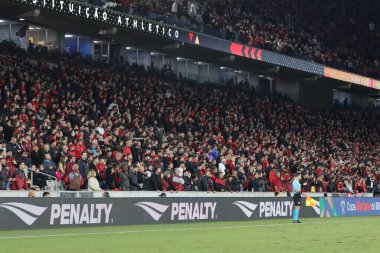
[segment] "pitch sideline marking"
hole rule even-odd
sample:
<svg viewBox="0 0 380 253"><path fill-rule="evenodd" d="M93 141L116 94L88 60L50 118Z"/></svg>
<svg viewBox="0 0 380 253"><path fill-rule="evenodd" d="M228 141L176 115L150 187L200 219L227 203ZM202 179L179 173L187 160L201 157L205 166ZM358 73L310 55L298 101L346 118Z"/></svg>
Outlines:
<svg viewBox="0 0 380 253"><path fill-rule="evenodd" d="M139 230L119 231L101 232L79 233L54 234L36 235L12 236L0 237L0 240L9 239L19 239L34 238L57 237L68 237L77 236L98 235L119 234L123 234L151 232L159 232L180 231L203 230L226 229L242 228L261 227L270 227L291 225L294 226L314 224L331 223L346 223L350 222L373 221L379 221L380 218L376 219L353 220L341 221L335 221L313 222L307 222L295 225L296 224L290 223L264 224L248 225L226 226L202 227L179 228L167 229L157 229Z"/></svg>

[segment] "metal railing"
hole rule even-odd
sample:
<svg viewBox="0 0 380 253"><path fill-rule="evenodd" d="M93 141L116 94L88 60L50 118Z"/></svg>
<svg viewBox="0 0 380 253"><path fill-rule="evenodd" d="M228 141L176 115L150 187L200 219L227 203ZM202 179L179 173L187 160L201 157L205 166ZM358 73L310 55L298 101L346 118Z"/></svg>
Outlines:
<svg viewBox="0 0 380 253"><path fill-rule="evenodd" d="M53 189L53 191L57 192L58 190L58 181L56 177L46 173L30 169L31 168L26 168L27 170L31 172L30 178L30 182L31 186L34 185L33 182L33 174L35 173L43 175L54 180L55 182ZM46 185L45 188L47 187ZM51 192L51 189L50 190Z"/></svg>

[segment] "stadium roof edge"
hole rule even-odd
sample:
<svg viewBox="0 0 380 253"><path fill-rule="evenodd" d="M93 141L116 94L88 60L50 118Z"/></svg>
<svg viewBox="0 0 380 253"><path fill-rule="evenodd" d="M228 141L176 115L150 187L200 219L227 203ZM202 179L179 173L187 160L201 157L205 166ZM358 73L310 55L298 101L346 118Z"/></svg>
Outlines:
<svg viewBox="0 0 380 253"><path fill-rule="evenodd" d="M97 26L97 31L117 27L134 35L132 40L137 44L150 48L163 49L174 41L178 41L182 44L184 56L188 53L189 55L199 57L201 61L215 60L223 58L229 55L233 55L238 56L234 64L240 65L244 68L256 68L257 73L273 65L282 67L289 73L293 71L302 78L312 75L323 77L333 80L354 84L363 87L380 90L380 81L372 78L325 66L321 64L292 57L254 47L228 41L223 39L154 21L119 12L98 7L73 0L68 1L48 0L0 0L0 15L11 19L25 12L35 9L39 9L42 13L36 17L31 17L30 22L55 28L60 26L58 18L66 19L67 23L77 24L76 20L85 21L80 25L74 25L88 34L96 37L96 33L91 33L91 29L85 29L86 25L92 25ZM153 42L148 40L139 38L139 36L156 38L157 45L148 45L143 43ZM128 41L129 37L119 33L118 38L121 42ZM59 28L65 28L64 25ZM53 11L55 15L51 15Z"/></svg>

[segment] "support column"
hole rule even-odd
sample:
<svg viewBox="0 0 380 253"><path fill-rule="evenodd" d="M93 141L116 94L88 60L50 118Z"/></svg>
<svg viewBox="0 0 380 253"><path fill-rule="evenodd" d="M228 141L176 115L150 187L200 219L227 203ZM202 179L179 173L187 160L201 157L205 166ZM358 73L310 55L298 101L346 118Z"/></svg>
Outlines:
<svg viewBox="0 0 380 253"><path fill-rule="evenodd" d="M187 80L188 76L187 77L188 74L188 68L187 61L189 60L185 59L185 77Z"/></svg>
<svg viewBox="0 0 380 253"><path fill-rule="evenodd" d="M48 38L48 30L46 27L45 32L45 46L47 46Z"/></svg>
<svg viewBox="0 0 380 253"><path fill-rule="evenodd" d="M64 45L65 37L64 38L65 33L61 31L57 31L57 40L56 38L57 43L57 47L60 53L63 54L65 51Z"/></svg>
<svg viewBox="0 0 380 253"><path fill-rule="evenodd" d="M77 48L77 53L80 53L80 37L81 36L77 35L77 40L76 44Z"/></svg>
<svg viewBox="0 0 380 253"><path fill-rule="evenodd" d="M111 62L110 61L110 44L111 43L107 42L107 63Z"/></svg>
<svg viewBox="0 0 380 253"><path fill-rule="evenodd" d="M11 25L12 21L9 21L9 41L10 43L12 38L11 37L12 28Z"/></svg>

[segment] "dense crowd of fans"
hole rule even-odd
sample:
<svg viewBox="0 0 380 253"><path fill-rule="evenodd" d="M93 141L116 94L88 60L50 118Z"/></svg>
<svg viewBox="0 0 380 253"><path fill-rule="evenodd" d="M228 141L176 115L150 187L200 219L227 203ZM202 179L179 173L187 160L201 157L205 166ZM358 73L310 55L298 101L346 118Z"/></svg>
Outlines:
<svg viewBox="0 0 380 253"><path fill-rule="evenodd" d="M0 46L0 189L25 190L31 187L43 189L48 178L54 178L67 190L87 189L94 191L110 190L133 191L145 190L174 191L265 191L290 192L292 176L296 171L301 171L303 192L371 192L377 188L380 172L379 148L380 118L373 112L343 108L331 110L322 110L299 106L280 96L265 97L250 91L193 84L177 79L168 81L133 66L127 70L119 71L112 68L96 68L61 60L57 65L49 65L43 60L34 63L22 57L1 55L5 51L9 51L10 44L4 41Z"/></svg>
<svg viewBox="0 0 380 253"><path fill-rule="evenodd" d="M374 77L380 77L380 52L377 46L380 36L378 29L380 25L379 20L375 18L380 7L380 2L372 0L356 1L340 1L318 0L311 1L289 0L273 0L269 1L251 0L207 0L203 1L185 0L92 0L88 2L125 12L146 17L170 24L184 27L238 42L308 60Z"/></svg>

